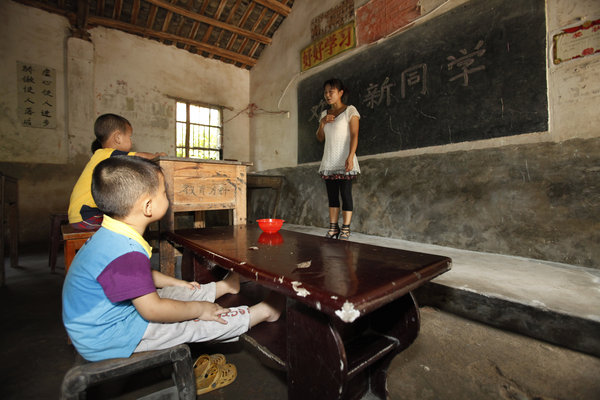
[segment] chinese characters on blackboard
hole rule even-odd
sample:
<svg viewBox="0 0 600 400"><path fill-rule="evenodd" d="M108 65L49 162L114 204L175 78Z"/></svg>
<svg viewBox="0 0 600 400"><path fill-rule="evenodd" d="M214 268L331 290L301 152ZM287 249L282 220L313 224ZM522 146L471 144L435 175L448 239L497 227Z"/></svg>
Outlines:
<svg viewBox="0 0 600 400"><path fill-rule="evenodd" d="M20 122L23 126L35 128L45 128L52 129L56 128L56 70L52 68L21 62L17 62L18 115Z"/></svg>
<svg viewBox="0 0 600 400"><path fill-rule="evenodd" d="M475 47L474 51L469 54L465 48L458 51L463 55L457 58L453 56L448 56L447 58L450 62L448 65L448 70L453 70L454 65L458 67L463 71L458 74L450 78L450 82L463 77L463 86L468 86L469 78L469 74L485 69L484 65L477 66L470 68L475 62L475 56L482 57L486 50L482 47L484 43L481 39Z"/></svg>
<svg viewBox="0 0 600 400"><path fill-rule="evenodd" d="M451 55L447 56L448 63L444 66L448 71L457 72L449 78L449 82L460 81L462 86L469 86L469 76L485 69L485 65L478 64L479 58L483 57L486 51L483 40L479 40L474 49L470 52L465 49L459 49L460 56ZM422 63L410 66L401 72L400 77L400 98L405 99L410 95L411 91L423 95L428 94L427 78L428 68L427 63ZM370 109L374 109L382 105L389 107L392 102L392 89L397 85L390 77L386 77L382 82L369 82L368 86L365 88L360 97L364 106ZM322 99L319 103L311 108L311 115L309 120L315 119L318 120L322 111L327 107L327 103Z"/></svg>

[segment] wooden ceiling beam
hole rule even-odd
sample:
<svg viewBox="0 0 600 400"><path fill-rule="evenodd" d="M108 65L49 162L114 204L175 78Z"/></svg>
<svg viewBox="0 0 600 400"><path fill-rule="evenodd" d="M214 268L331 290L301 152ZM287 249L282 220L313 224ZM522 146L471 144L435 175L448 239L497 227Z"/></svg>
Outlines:
<svg viewBox="0 0 600 400"><path fill-rule="evenodd" d="M226 23L231 23L239 6L241 2L241 0L237 0L230 10L229 14L226 20ZM222 30L219 33L217 40L217 43L220 43L221 40L225 32L226 31ZM225 48L229 49L229 40ZM231 37L236 36L235 34L231 34Z"/></svg>
<svg viewBox="0 0 600 400"><path fill-rule="evenodd" d="M168 11L163 22L162 31L167 31L168 28L170 24L173 14L173 12L169 11ZM178 0L171 0L172 3L174 3Z"/></svg>
<svg viewBox="0 0 600 400"><path fill-rule="evenodd" d="M205 16L171 4L162 0L145 0L154 5L165 9L202 23L230 31L246 37L252 40L258 41L265 44L271 44L271 38L256 33L255 32L243 29L234 25L228 24Z"/></svg>
<svg viewBox="0 0 600 400"><path fill-rule="evenodd" d="M262 30L263 34L267 33L275 23L278 17L277 14L273 14L270 19L265 25ZM259 47L259 43L255 43L251 48L248 54L252 57L254 58L255 54Z"/></svg>
<svg viewBox="0 0 600 400"><path fill-rule="evenodd" d="M113 12L113 18L116 19L120 19L120 17L122 10L123 4L123 0L115 0Z"/></svg>
<svg viewBox="0 0 600 400"><path fill-rule="evenodd" d="M215 20L220 18L225 6L227 2L227 0L221 0L214 15ZM202 41L204 42L208 42L212 33L213 29L213 26L209 26L205 33L203 38ZM210 57L208 58L212 58L212 54L208 56ZM213 42L218 44L218 40L217 42ZM221 32L223 31L222 29Z"/></svg>
<svg viewBox="0 0 600 400"><path fill-rule="evenodd" d="M291 8L275 0L254 0L255 2L264 6L268 8L285 17L287 17L291 11Z"/></svg>
<svg viewBox="0 0 600 400"><path fill-rule="evenodd" d="M265 15L266 15L267 9L265 8L264 7L259 16L256 20L252 28L252 30L253 30L257 29ZM243 52L245 48L248 43L248 39L246 37L242 42L238 51L241 55Z"/></svg>
<svg viewBox="0 0 600 400"><path fill-rule="evenodd" d="M197 35L200 24L199 22L195 21L194 22L192 26L188 35L188 38L193 40L193 38ZM184 47L185 50L189 50L190 46L191 45L186 44Z"/></svg>
<svg viewBox="0 0 600 400"><path fill-rule="evenodd" d="M77 0L77 12L76 29L85 32L87 28L89 13L89 0Z"/></svg>
<svg viewBox="0 0 600 400"><path fill-rule="evenodd" d="M215 54L226 59L241 63L246 65L253 66L258 61L250 57L211 45L165 32L162 32L147 28L142 27L124 22L102 17L90 16L88 23L94 25L98 25L120 30L130 33L152 37L158 39L164 39L176 42L184 43L197 48L202 51Z"/></svg>
<svg viewBox="0 0 600 400"><path fill-rule="evenodd" d="M96 14L99 15L103 15L104 13L104 0L97 0L96 5Z"/></svg>
<svg viewBox="0 0 600 400"><path fill-rule="evenodd" d="M239 26L244 26L246 23L253 10L256 3L251 3L249 7L246 10L239 23ZM236 41L238 36L237 34L233 34L228 43L226 47L229 51L232 48Z"/></svg>
<svg viewBox="0 0 600 400"><path fill-rule="evenodd" d="M192 26L190 30L186 36L190 39L194 39L197 35L200 24L198 21L193 21ZM185 25L186 19L181 17L180 25L178 33L178 37L182 35L180 33ZM203 15L208 5L208 0L205 0L201 7L199 12ZM188 0L186 6L191 7L194 0ZM186 44L184 47L184 50L190 50L190 45Z"/></svg>
<svg viewBox="0 0 600 400"><path fill-rule="evenodd" d="M131 17L130 22L135 25L137 23L137 19L139 15L140 7L140 0L133 0L132 7Z"/></svg>
<svg viewBox="0 0 600 400"><path fill-rule="evenodd" d="M252 30L256 30L260 24L267 12L267 8L263 8L260 15L256 20L252 28ZM248 42L247 38L245 38L242 42L238 50L239 53L242 54Z"/></svg>
<svg viewBox="0 0 600 400"><path fill-rule="evenodd" d="M150 8L150 9L146 23L146 26L147 28L152 30L156 17L158 9L156 6L152 5Z"/></svg>

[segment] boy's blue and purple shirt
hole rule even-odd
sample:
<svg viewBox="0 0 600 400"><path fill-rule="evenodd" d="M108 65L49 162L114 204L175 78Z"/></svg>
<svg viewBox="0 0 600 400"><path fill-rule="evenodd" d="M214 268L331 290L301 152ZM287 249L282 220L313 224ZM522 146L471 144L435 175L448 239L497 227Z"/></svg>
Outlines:
<svg viewBox="0 0 600 400"><path fill-rule="evenodd" d="M94 361L111 358L129 357L142 339L148 323L135 308L131 300L137 297L156 291L150 265L151 248L141 235L127 224L105 216L101 227L78 252L71 265L65 280L62 293L63 305L63 321L71 340L79 353L87 360Z"/></svg>

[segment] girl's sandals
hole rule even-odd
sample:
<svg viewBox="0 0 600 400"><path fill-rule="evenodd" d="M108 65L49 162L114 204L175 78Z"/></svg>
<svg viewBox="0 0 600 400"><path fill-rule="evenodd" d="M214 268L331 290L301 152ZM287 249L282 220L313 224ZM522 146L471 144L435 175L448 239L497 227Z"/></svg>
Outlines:
<svg viewBox="0 0 600 400"><path fill-rule="evenodd" d="M340 233L340 228L338 223L330 223L329 229L325 237L327 238L336 239L339 237Z"/></svg>
<svg viewBox="0 0 600 400"><path fill-rule="evenodd" d="M339 235L339 239L342 240L349 240L350 234L350 225L342 225L341 231L340 231Z"/></svg>

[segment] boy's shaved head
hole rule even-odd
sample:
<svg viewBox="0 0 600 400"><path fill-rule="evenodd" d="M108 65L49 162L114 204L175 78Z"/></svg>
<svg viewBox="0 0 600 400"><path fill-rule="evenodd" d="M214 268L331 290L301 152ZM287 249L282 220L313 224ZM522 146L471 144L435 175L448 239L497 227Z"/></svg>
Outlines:
<svg viewBox="0 0 600 400"><path fill-rule="evenodd" d="M132 156L115 156L102 161L95 167L92 177L92 195L99 209L105 214L111 217L122 218L126 217L131 211L136 202L144 195L152 195L159 189L162 170L157 164L143 158Z"/></svg>

